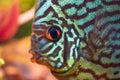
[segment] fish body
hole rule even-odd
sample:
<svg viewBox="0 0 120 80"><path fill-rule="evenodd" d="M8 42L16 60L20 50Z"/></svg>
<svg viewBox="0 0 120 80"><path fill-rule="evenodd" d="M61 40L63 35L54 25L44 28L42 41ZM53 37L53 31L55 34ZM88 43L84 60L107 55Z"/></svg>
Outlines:
<svg viewBox="0 0 120 80"><path fill-rule="evenodd" d="M32 61L48 66L56 77L60 80L120 80L120 0L38 0L36 6L35 16L34 18L32 30L31 43L31 48L30 52L33 54Z"/></svg>

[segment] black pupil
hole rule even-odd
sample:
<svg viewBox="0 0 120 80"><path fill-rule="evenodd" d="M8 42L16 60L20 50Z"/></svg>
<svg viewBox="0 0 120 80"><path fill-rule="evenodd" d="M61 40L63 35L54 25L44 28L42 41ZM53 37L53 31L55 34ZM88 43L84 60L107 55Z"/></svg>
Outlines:
<svg viewBox="0 0 120 80"><path fill-rule="evenodd" d="M54 26L50 28L49 31L50 34L53 39L57 39L58 37L57 29L58 31L57 27L54 27Z"/></svg>

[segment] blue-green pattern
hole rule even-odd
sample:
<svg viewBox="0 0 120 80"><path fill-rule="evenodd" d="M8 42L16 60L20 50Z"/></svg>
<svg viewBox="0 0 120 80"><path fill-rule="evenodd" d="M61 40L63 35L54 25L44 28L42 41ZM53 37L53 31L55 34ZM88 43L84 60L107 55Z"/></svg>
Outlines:
<svg viewBox="0 0 120 80"><path fill-rule="evenodd" d="M31 51L33 55L33 56L32 60L36 60L37 63L43 64L48 66L52 71L55 76L60 80L120 80L120 0L38 0L37 3L35 15L32 30L33 30L31 43ZM57 42L53 42L48 39L47 38L45 33L50 27L51 26L57 26L61 29L62 33L61 37Z"/></svg>

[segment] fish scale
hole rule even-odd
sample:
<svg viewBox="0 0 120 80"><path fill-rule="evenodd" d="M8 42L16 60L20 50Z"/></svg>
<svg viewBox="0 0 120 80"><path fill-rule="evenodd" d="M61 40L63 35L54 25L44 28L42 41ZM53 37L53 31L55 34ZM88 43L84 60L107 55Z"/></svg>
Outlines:
<svg viewBox="0 0 120 80"><path fill-rule="evenodd" d="M48 66L51 70L54 75L60 80L120 80L120 0L38 0L36 6L35 16L34 18L32 30L31 42L31 46L30 53L32 53L33 57L32 56L32 61ZM52 38L53 33L55 34L54 36L58 35L59 37L55 42ZM55 26L54 33L53 31L51 36L49 29L54 27L52 26Z"/></svg>

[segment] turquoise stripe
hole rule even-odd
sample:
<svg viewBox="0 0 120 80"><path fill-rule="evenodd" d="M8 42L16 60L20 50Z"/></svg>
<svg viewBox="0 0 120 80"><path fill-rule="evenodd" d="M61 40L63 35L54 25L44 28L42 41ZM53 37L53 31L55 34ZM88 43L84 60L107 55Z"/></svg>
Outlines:
<svg viewBox="0 0 120 80"><path fill-rule="evenodd" d="M84 0L58 0L59 5L63 7L64 6L68 4L74 4L78 5L78 6L84 2Z"/></svg>
<svg viewBox="0 0 120 80"><path fill-rule="evenodd" d="M95 18L96 12L92 12L90 13L84 18L78 20L74 20L74 23L81 26L88 22L89 21L93 20Z"/></svg>
<svg viewBox="0 0 120 80"><path fill-rule="evenodd" d="M111 16L107 16L103 18L99 19L98 23L96 24L99 26L111 21L115 21L120 19L120 14L118 14Z"/></svg>
<svg viewBox="0 0 120 80"><path fill-rule="evenodd" d="M83 7L77 11L77 15L80 16L87 13L86 7Z"/></svg>

